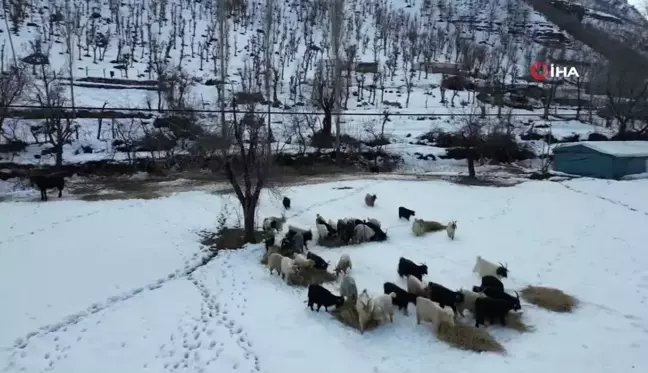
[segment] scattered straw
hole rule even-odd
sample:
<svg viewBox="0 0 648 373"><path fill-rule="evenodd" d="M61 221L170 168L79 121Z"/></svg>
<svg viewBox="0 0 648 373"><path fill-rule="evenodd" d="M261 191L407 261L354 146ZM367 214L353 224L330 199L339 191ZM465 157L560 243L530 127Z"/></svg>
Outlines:
<svg viewBox="0 0 648 373"><path fill-rule="evenodd" d="M443 224L435 221L429 221L421 220L422 224L425 229L426 232L434 232L441 231L446 229L446 225Z"/></svg>
<svg viewBox="0 0 648 373"><path fill-rule="evenodd" d="M359 331L360 329L359 319L359 315L355 307L355 305L350 302L345 302L343 306L339 308L334 309L331 313L338 321ZM380 324L378 320L372 319L365 326L365 331L368 331L377 328Z"/></svg>
<svg viewBox="0 0 648 373"><path fill-rule="evenodd" d="M506 319L506 325L504 326L498 323L495 323L494 326L509 328L523 333L533 331L534 329L533 327L525 323L523 319L523 313L515 312L508 312Z"/></svg>
<svg viewBox="0 0 648 373"><path fill-rule="evenodd" d="M307 287L312 284L321 284L329 282L332 282L336 280L336 276L332 273L322 269L305 268L300 270L293 275L289 276L287 283L292 286L298 286Z"/></svg>
<svg viewBox="0 0 648 373"><path fill-rule="evenodd" d="M483 328L476 328L456 321L454 326L447 323L443 323L439 324L436 334L439 339L455 347L465 350L469 350L479 352L493 352L504 353L506 349Z"/></svg>
<svg viewBox="0 0 648 373"><path fill-rule="evenodd" d="M528 286L521 291L521 295L523 299L530 303L554 312L565 313L573 312L578 304L578 300L574 296L569 295L558 289L546 287L532 286Z"/></svg>

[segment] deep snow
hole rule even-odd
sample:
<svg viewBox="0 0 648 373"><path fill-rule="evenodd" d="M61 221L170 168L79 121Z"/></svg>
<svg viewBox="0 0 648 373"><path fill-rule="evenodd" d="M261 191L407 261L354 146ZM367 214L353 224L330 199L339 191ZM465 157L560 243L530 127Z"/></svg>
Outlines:
<svg viewBox="0 0 648 373"><path fill-rule="evenodd" d="M236 220L233 197L197 192L181 193L164 199L101 202L55 201L44 203L14 202L0 205L11 224L0 225L0 300L0 359L2 372L206 372L299 372L309 363L311 373L326 373L342 369L353 372L411 372L522 371L526 372L569 371L604 372L647 371L648 321L645 313L648 290L648 258L645 254L647 208L635 204L645 198L645 181L610 182L595 180L579 180L566 183L528 182L509 188L466 187L439 181L389 181L361 180L312 185L284 190L293 202L288 223L312 227L316 214L333 219L349 216L379 218L388 230L389 241L342 249L313 248L326 259L335 261L342 252L348 252L354 261L353 274L360 287L379 294L385 280L403 284L396 274L397 257L404 256L429 264L429 279L455 288L472 286L479 281L471 271L476 255L508 263L512 276L506 288L519 289L529 284L553 286L578 296L583 303L574 314L558 315L523 303L526 321L537 329L525 334L497 327L487 328L509 350L506 356L459 351L437 340L427 325L417 326L413 315L397 314L394 322L364 335L342 325L324 312L311 312L305 305L305 289L289 287L259 264L263 248L256 244L237 251L221 252L212 262L191 272L205 254L198 243L196 231L214 227L222 206L227 206L233 224ZM457 239L451 242L443 232L414 239L408 223L396 217L399 204L415 209L419 217L441 221L458 220ZM264 194L259 217L280 213L281 202ZM363 196L367 191L378 195L375 209L364 206Z"/></svg>

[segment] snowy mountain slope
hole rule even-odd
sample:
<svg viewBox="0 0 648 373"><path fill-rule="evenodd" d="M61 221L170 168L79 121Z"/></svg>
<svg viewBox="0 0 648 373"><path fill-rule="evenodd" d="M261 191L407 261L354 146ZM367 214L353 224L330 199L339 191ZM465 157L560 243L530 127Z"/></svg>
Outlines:
<svg viewBox="0 0 648 373"><path fill-rule="evenodd" d="M220 70L219 46L220 32L216 0L190 1L147 1L54 0L46 3L30 3L18 12L11 1L0 23L1 63L5 70L14 59L41 54L49 60L47 66L34 65L28 69L36 74L36 86L11 104L38 107L35 89L44 89L38 78L44 71L62 90L63 104L97 112L103 107L120 115L116 118L102 113L104 135L98 133L96 120L79 117L80 135L65 146L66 161L105 158L124 159L129 157L114 144L156 130L150 126L155 118L141 121L123 117L142 117L142 113L125 110L129 108L141 111L170 108L169 97L161 92L160 80L175 72L191 83L183 93L183 107L210 110L218 109ZM353 71L348 86L343 131L354 137L368 137L366 126L375 126L384 111L413 115L401 117L387 129L411 137L438 127L452 129L461 126L461 120L441 118L432 115L461 115L474 109L475 97L466 92L449 93L453 104L441 104L441 74L418 71L409 78L411 70L418 70L425 61L452 63L471 60L481 73L496 76L504 82L527 76L529 67L543 50L565 48L565 56L569 57L582 48L566 34L521 0L410 1L398 0L352 1L345 2L344 59L348 59L346 47L355 46L355 62L377 62L376 73ZM320 61L326 67L331 58L327 2L319 0L301 1L274 2L272 38L274 48L271 98L277 111L299 112L320 111L319 106L313 104L313 84ZM237 8L229 12L226 93L229 97L244 89L265 93L262 63L266 7L269 2L249 1L245 10ZM47 145L37 144L32 133L39 129L41 117L18 118L22 113L13 113L17 118L7 121L3 128L18 140L30 143L27 152L2 157L21 163L48 163L53 161ZM522 108L511 109L512 121L519 133L528 129L528 117L541 112L541 101L533 99ZM286 128L295 115L275 115L277 124L273 132L288 137ZM571 125L564 120L554 118L543 125L572 136ZM583 124L582 138L593 132L609 132L600 127L601 119L592 114L592 123ZM554 109L565 117L574 116L573 103L555 104ZM199 124L209 129L216 122L213 113L201 116ZM421 51L416 59L403 60L403 49ZM371 98L371 86L385 88ZM411 140L402 138L395 141L406 147ZM69 87L70 61L74 84ZM493 115L498 109L488 105L487 111ZM67 44L71 43L71 62ZM559 94L567 98L574 93Z"/></svg>
<svg viewBox="0 0 648 373"><path fill-rule="evenodd" d="M514 290L530 284L557 287L580 298L581 304L573 314L554 314L523 302L524 319L536 329L528 334L490 325L487 330L508 349L506 355L458 351L435 338L428 325L416 325L414 315L395 314L395 321L363 335L342 325L322 310L318 313L307 310L305 289L288 287L258 263L264 248L252 245L243 250L222 252L202 268L183 261L202 251L195 231L214 226L220 206L233 204L233 197L199 193L183 193L159 200L98 202L54 201L46 204L2 203L3 212L20 218L15 226L0 225L0 296L8 305L0 309L0 368L4 373L159 372L301 372L307 363L313 373L328 373L343 366L356 372L417 372L432 365L439 372L474 371L488 373L505 369L533 373L563 370L609 373L617 370L647 371L648 323L644 310L648 296L647 259L644 250L647 207L643 202L646 181L616 182L582 180L565 185L549 182L529 182L510 188L467 187L441 182L359 180L298 187L285 191L295 204L288 223L311 227L317 214L333 219L346 216L377 217L388 230L389 240L342 249L311 248L327 260L335 261L343 251L349 253L355 265L351 271L360 287L379 294L386 280L405 286L395 271L399 256L426 262L430 268L428 279L453 288L470 287L479 281L471 271L476 255L507 262L512 271L505 285ZM414 238L407 222L397 219L396 206L414 206L421 217L443 221L458 219L457 239L451 242L443 232ZM264 192L259 216L276 215L281 209L281 203ZM366 208L361 198L367 191L379 195L375 209ZM336 293L338 283L328 286Z"/></svg>

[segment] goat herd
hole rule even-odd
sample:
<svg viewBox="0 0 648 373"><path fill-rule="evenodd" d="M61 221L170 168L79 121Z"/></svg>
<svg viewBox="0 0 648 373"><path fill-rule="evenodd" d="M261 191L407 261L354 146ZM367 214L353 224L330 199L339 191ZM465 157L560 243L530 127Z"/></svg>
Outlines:
<svg viewBox="0 0 648 373"><path fill-rule="evenodd" d="M355 279L347 273L353 267L349 254L342 254L334 270L336 278L343 272L339 297L319 284L309 284L307 306L318 311L323 306L327 312L329 307L341 307L347 302L356 308L361 334L371 319L381 322L393 321L395 306L406 314L409 303L415 304L417 324L423 321L432 323L436 327L442 323L454 325L457 317L463 317L466 309L474 316L476 328L487 320L492 324L498 321L505 326L508 312L521 310L519 295L513 296L505 292L502 279L507 278L509 270L504 264L497 265L478 256L473 271L481 276L481 284L470 290L453 291L438 283L433 282L423 283L423 276L428 274L428 267L424 264L417 264L407 258L401 257L398 264L398 275L406 278L406 290L391 282L385 282L383 286L384 294L371 297L365 288L359 295ZM267 264L271 274L275 271L287 281L295 274L308 269L327 270L330 263L312 252L308 251L307 242L313 239L313 232L289 225L287 233L281 241L280 252L271 252L278 231L281 231L286 219L283 215L264 219L263 227L267 234L266 242ZM316 225L319 238L337 235L343 244L371 241L385 241L386 235L377 219L362 220L350 218L339 220L335 228L331 219L327 222L317 213ZM456 222L452 221L447 226L432 222L446 230L449 237L454 240ZM408 219L416 213L404 207L399 207L399 218ZM367 206L374 207L376 195L367 194L364 199ZM430 223L415 219L413 233L420 236L421 222ZM283 204L285 209L290 209L290 199L284 197Z"/></svg>

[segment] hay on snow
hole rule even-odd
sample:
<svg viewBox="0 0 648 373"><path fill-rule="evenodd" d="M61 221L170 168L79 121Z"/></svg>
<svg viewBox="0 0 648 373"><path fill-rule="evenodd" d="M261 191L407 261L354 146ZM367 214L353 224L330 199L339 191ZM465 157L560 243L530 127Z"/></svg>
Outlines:
<svg viewBox="0 0 648 373"><path fill-rule="evenodd" d="M338 321L359 331L360 330L359 317L358 311L353 303L349 301L345 301L342 307L333 309L331 312L332 314ZM365 326L365 331L369 331L378 327L380 323L377 319L371 318Z"/></svg>
<svg viewBox="0 0 648 373"><path fill-rule="evenodd" d="M454 326L447 323L440 323L437 328L436 334L439 339L451 345L460 349L481 352L495 352L504 353L506 349L483 328L478 328L456 321Z"/></svg>
<svg viewBox="0 0 648 373"><path fill-rule="evenodd" d="M568 313L573 311L578 304L578 300L574 297L558 289L548 287L534 286L529 286L521 290L521 295L524 300L539 307L552 311L562 313Z"/></svg>
<svg viewBox="0 0 648 373"><path fill-rule="evenodd" d="M302 268L297 272L288 277L288 284L294 286L298 286L307 287L312 284L316 284L320 285L324 283L332 282L336 280L335 274L322 269L306 268Z"/></svg>

